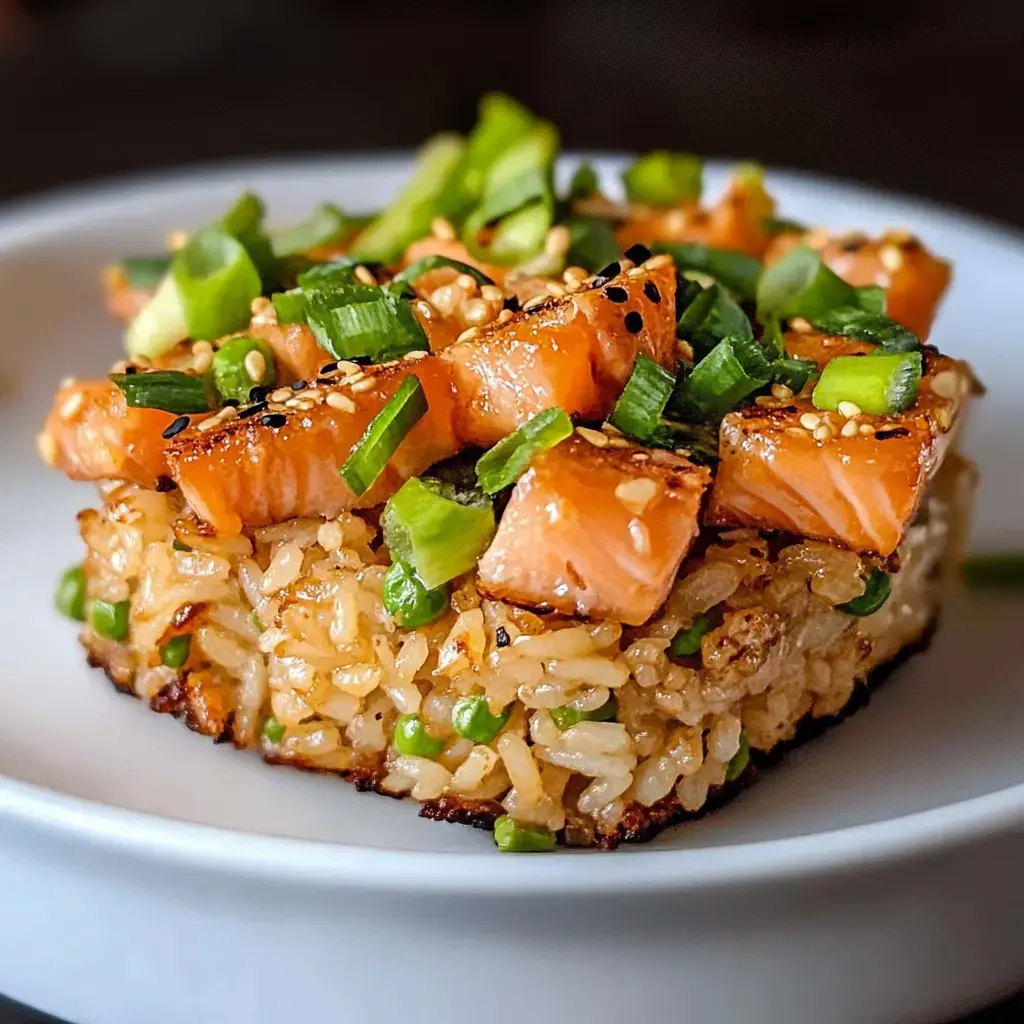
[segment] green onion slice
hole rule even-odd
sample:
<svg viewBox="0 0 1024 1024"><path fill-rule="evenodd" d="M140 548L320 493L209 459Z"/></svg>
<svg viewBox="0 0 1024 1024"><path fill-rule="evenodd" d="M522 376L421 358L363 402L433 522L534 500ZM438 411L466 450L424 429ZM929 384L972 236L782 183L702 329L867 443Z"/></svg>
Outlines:
<svg viewBox="0 0 1024 1024"><path fill-rule="evenodd" d="M1004 553L973 556L966 559L961 566L961 574L968 586L981 587L1013 589L1024 587L1024 553Z"/></svg>
<svg viewBox="0 0 1024 1024"><path fill-rule="evenodd" d="M260 197L251 192L245 192L212 228L231 236L244 247L258 273L265 284L271 284L276 281L278 266L269 235L264 228L265 205Z"/></svg>
<svg viewBox="0 0 1024 1024"><path fill-rule="evenodd" d="M702 613L695 616L690 626L677 631L671 643L666 652L669 657L689 657L700 653L702 637L716 628L716 621L710 614Z"/></svg>
<svg viewBox="0 0 1024 1024"><path fill-rule="evenodd" d="M428 410L427 399L418 377L411 375L406 377L383 409L375 416L351 451L340 471L341 476L356 496L361 496L372 486L404 438Z"/></svg>
<svg viewBox="0 0 1024 1024"><path fill-rule="evenodd" d="M553 447L572 434L573 430L572 422L564 411L557 407L552 407L534 416L516 430L501 440L482 456L476 464L477 483L485 494L493 494L513 484L525 472L533 458L542 451Z"/></svg>
<svg viewBox="0 0 1024 1024"><path fill-rule="evenodd" d="M110 378L122 392L129 406L139 408L153 408L180 415L207 412L217 407L216 393L210 376L197 377L180 371L160 370L129 375L123 374L111 374Z"/></svg>
<svg viewBox="0 0 1024 1024"><path fill-rule="evenodd" d="M763 270L763 264L755 258L744 253L716 248L697 243L687 244L659 243L651 247L654 253L666 253L671 255L679 271L694 271L711 277L741 299L754 299L759 278Z"/></svg>
<svg viewBox="0 0 1024 1024"><path fill-rule="evenodd" d="M535 128L539 121L529 110L510 97L500 93L491 93L483 96L480 102L477 122L468 139L461 159L437 200L437 213L458 224L479 201L483 193L490 170L499 158Z"/></svg>
<svg viewBox="0 0 1024 1024"><path fill-rule="evenodd" d="M785 357L774 360L771 366L772 380L788 386L795 394L799 394L809 380L818 370L817 364L811 361Z"/></svg>
<svg viewBox="0 0 1024 1024"><path fill-rule="evenodd" d="M352 248L353 257L362 261L370 260L391 263L397 259L407 244L428 234L432 218L436 215L439 198L462 158L465 148L464 142L457 135L441 134L428 141L419 153L413 176L388 208L376 218L358 235Z"/></svg>
<svg viewBox="0 0 1024 1024"><path fill-rule="evenodd" d="M316 207L308 218L291 227L271 232L270 239L274 255L279 258L300 255L320 246L325 246L343 239L348 234L360 223L360 219L347 216L337 205L325 203Z"/></svg>
<svg viewBox="0 0 1024 1024"><path fill-rule="evenodd" d="M305 296L301 288L294 288L287 291L274 293L271 297L278 323L284 325L302 323L306 323L306 305Z"/></svg>
<svg viewBox="0 0 1024 1024"><path fill-rule="evenodd" d="M629 201L659 207L668 207L696 201L700 198L702 187L702 161L696 155L658 150L642 156L623 172L622 178Z"/></svg>
<svg viewBox="0 0 1024 1024"><path fill-rule="evenodd" d="M423 257L415 261L393 278L392 284L407 282L412 283L421 276L431 271L441 268L450 268L469 276L480 285L493 285L494 281L476 267L470 264L441 255L434 254Z"/></svg>
<svg viewBox="0 0 1024 1024"><path fill-rule="evenodd" d="M857 297L857 306L866 312L884 315L887 307L887 299L885 289L876 285L859 286L854 289Z"/></svg>
<svg viewBox="0 0 1024 1024"><path fill-rule="evenodd" d="M891 590L891 581L889 575L880 569L874 569L868 577L864 593L850 601L836 606L838 610L860 617L868 616L879 610L888 600Z"/></svg>
<svg viewBox="0 0 1024 1024"><path fill-rule="evenodd" d="M199 339L216 339L244 327L249 323L251 301L262 293L262 285L260 275L245 247L229 233L207 227L191 237L187 244L174 255L170 273L179 293L189 336Z"/></svg>
<svg viewBox="0 0 1024 1024"><path fill-rule="evenodd" d="M184 306L175 279L169 274L162 279L152 297L125 330L125 347L128 355L154 358L164 354L190 335Z"/></svg>
<svg viewBox="0 0 1024 1024"><path fill-rule="evenodd" d="M686 452L691 461L704 465L712 466L717 462L719 457L717 428L708 425L682 423L672 420L663 420L645 443L650 447Z"/></svg>
<svg viewBox="0 0 1024 1024"><path fill-rule="evenodd" d="M571 178L569 189L569 195L571 199L583 199L590 198L598 191L599 181L597 172L589 162L583 162L578 165Z"/></svg>
<svg viewBox="0 0 1024 1024"><path fill-rule="evenodd" d="M129 284L133 288L145 290L155 289L170 267L171 261L171 256L159 256L155 257L127 257L119 261L117 265L121 268Z"/></svg>
<svg viewBox="0 0 1024 1024"><path fill-rule="evenodd" d="M771 377L771 366L757 340L726 336L700 361L683 381L674 402L683 409L686 418L712 422L717 420L753 392L767 384Z"/></svg>
<svg viewBox="0 0 1024 1024"><path fill-rule="evenodd" d="M901 412L914 404L918 396L922 371L922 356L919 352L862 356L837 356L825 365L812 395L812 402L817 409L836 411L840 402L852 402L869 415L889 416Z"/></svg>
<svg viewBox="0 0 1024 1024"><path fill-rule="evenodd" d="M609 422L623 433L641 442L648 441L659 424L675 385L675 377L646 355L640 352L637 357L630 377L610 416Z"/></svg>
<svg viewBox="0 0 1024 1024"><path fill-rule="evenodd" d="M677 324L677 337L684 339L691 345L698 359L703 358L725 337L736 337L753 340L753 331L748 317L722 284L715 283L708 288L699 291L693 299L682 311Z"/></svg>
<svg viewBox="0 0 1024 1024"><path fill-rule="evenodd" d="M857 290L845 282L825 264L818 253L806 245L797 245L777 263L767 268L762 275L756 289L757 308L760 319L773 314L782 319L801 317L813 321L836 307L862 308L863 302Z"/></svg>
<svg viewBox="0 0 1024 1024"><path fill-rule="evenodd" d="M566 222L570 236L570 240L567 258L568 264L579 266L591 271L596 271L619 259L621 255L621 249L616 239L613 228L606 220L589 217L575 217Z"/></svg>
<svg viewBox="0 0 1024 1024"><path fill-rule="evenodd" d="M889 352L911 352L920 349L920 340L915 333L885 315L848 307L841 307L830 310L814 319L813 324L817 329L832 335L837 335L874 342Z"/></svg>
<svg viewBox="0 0 1024 1024"><path fill-rule="evenodd" d="M744 773L750 761L750 749L748 737L745 731L741 731L739 741L740 745L736 754L731 758L726 767L725 782L732 782Z"/></svg>
<svg viewBox="0 0 1024 1024"><path fill-rule="evenodd" d="M414 478L407 481L386 504L381 521L385 541L393 557L409 565L428 589L433 589L471 569L492 539L495 529L495 520L491 500L478 491L459 492L450 486L429 478Z"/></svg>

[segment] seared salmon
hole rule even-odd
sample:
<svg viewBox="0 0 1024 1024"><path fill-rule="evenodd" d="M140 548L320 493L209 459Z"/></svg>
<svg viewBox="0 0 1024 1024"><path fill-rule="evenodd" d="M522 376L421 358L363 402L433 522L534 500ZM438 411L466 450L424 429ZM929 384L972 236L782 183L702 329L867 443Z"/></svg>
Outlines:
<svg viewBox="0 0 1024 1024"><path fill-rule="evenodd" d="M772 406L757 405L726 415L720 429L720 460L704 520L706 524L751 526L840 543L856 551L884 555L894 553L917 509L927 483L943 459L972 380L967 366L928 350L918 404L900 414L886 417L858 414L851 418L832 412L819 412L806 397Z"/></svg>
<svg viewBox="0 0 1024 1024"><path fill-rule="evenodd" d="M514 313L505 323L494 322L472 338L449 347L441 356L452 368L459 404L456 430L465 443L486 446L497 442L532 416L554 405L585 419L599 419L607 415L629 377L638 352L642 352L666 368L674 371L676 354L673 264L668 257L654 257L643 266L621 272L598 286L555 299L532 310Z"/></svg>
<svg viewBox="0 0 1024 1024"><path fill-rule="evenodd" d="M680 566L698 532L698 511L711 474L679 455L632 446L599 447L577 434L537 457L515 487L492 544L479 562L478 590L493 598L572 615L615 619L635 626L649 619L665 599Z"/></svg>
<svg viewBox="0 0 1024 1024"><path fill-rule="evenodd" d="M695 203L661 211L653 209L634 213L616 232L617 241L625 248L635 243L650 244L658 242L701 243L717 248L740 251L756 257L762 257L771 240L765 229L765 220L773 216L775 209L774 201L764 188L760 176L752 172L734 174L726 192L716 204L706 209Z"/></svg>
<svg viewBox="0 0 1024 1024"><path fill-rule="evenodd" d="M59 389L38 441L41 453L48 464L61 470L72 479L89 480L123 479L150 488L157 486L159 478L167 474L164 456L165 441L161 432L177 417L161 410L129 407L122 392L109 380L70 382Z"/></svg>
<svg viewBox="0 0 1024 1024"><path fill-rule="evenodd" d="M264 525L299 516L334 516L346 509L370 507L388 498L404 481L454 453L459 446L452 427L455 402L448 365L431 356L375 366L348 375L338 370L295 393L286 388L273 392L268 405L254 414L249 410L205 431L193 427L179 435L167 448L169 471L193 510L221 534L236 534L243 526ZM416 374L426 394L429 410L404 439L373 487L357 498L338 474L353 447L408 374Z"/></svg>
<svg viewBox="0 0 1024 1024"><path fill-rule="evenodd" d="M831 236L816 230L804 235L793 233L778 236L771 245L765 257L767 263L776 262L796 244L806 244L817 250L831 269L850 284L859 287L876 284L886 290L886 314L924 338L928 335L939 304L951 278L951 265L929 252L920 241L905 232L890 232L877 239L869 239L861 235Z"/></svg>

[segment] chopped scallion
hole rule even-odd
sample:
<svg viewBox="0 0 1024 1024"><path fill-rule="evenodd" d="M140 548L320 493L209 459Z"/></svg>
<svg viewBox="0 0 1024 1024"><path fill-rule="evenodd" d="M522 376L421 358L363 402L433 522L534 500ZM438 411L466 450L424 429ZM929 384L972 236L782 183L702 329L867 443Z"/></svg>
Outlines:
<svg viewBox="0 0 1024 1024"><path fill-rule="evenodd" d="M455 270L460 274L466 274L481 285L493 285L494 281L476 267L470 264L441 255L433 254L418 259L394 277L392 283L413 282L421 276L433 270L441 268L450 268Z"/></svg>
<svg viewBox="0 0 1024 1024"><path fill-rule="evenodd" d="M592 272L604 267L618 259L621 254L621 249L616 239L613 228L607 220L585 217L574 217L567 222L570 238L567 261L571 265L580 266Z"/></svg>
<svg viewBox="0 0 1024 1024"><path fill-rule="evenodd" d="M740 734L738 751L730 760L726 766L725 777L725 782L732 782L741 776L748 766L750 761L750 749L749 742L746 732L741 730Z"/></svg>
<svg viewBox="0 0 1024 1024"><path fill-rule="evenodd" d="M281 229L271 233L270 237L274 255L279 258L303 254L312 249L340 241L359 224L359 219L348 217L337 205L325 203L316 207L310 217L289 228Z"/></svg>
<svg viewBox="0 0 1024 1024"><path fill-rule="evenodd" d="M583 199L591 197L597 192L599 181L597 173L591 164L586 161L578 165L574 172L570 182L569 195L571 199Z"/></svg>
<svg viewBox="0 0 1024 1024"><path fill-rule="evenodd" d="M762 275L756 289L757 307L759 318L774 314L781 319L804 317L812 321L836 307L860 307L861 303L856 290L844 281L827 266L817 252L805 245L797 245L778 262L767 268Z"/></svg>
<svg viewBox="0 0 1024 1024"><path fill-rule="evenodd" d="M276 377L273 351L264 340L248 336L238 336L227 341L214 353L213 372L216 388L223 399L246 402L250 391L255 386L271 387ZM262 371L254 376L255 369Z"/></svg>
<svg viewBox="0 0 1024 1024"><path fill-rule="evenodd" d="M700 653L702 637L715 628L715 618L705 613L700 613L695 616L690 626L678 630L666 652L669 657L689 657Z"/></svg>
<svg viewBox="0 0 1024 1024"><path fill-rule="evenodd" d="M271 296L278 323L282 325L306 323L306 303L305 296L301 288L294 288L287 291L275 293Z"/></svg>
<svg viewBox="0 0 1024 1024"><path fill-rule="evenodd" d="M795 394L799 394L809 380L818 370L817 364L811 361L785 357L773 361L771 368L772 380L788 386Z"/></svg>
<svg viewBox="0 0 1024 1024"><path fill-rule="evenodd" d="M340 474L355 495L360 496L372 486L406 435L425 414L428 408L426 396L417 377L410 375L404 379L385 407L374 417L342 466Z"/></svg>
<svg viewBox="0 0 1024 1024"><path fill-rule="evenodd" d="M127 327L125 333L125 349L129 355L155 358L169 351L177 344L190 335L184 308L177 284L171 275L167 274L159 283L153 296Z"/></svg>
<svg viewBox="0 0 1024 1024"><path fill-rule="evenodd" d="M642 156L623 172L622 178L629 201L657 207L668 207L698 201L702 187L702 161L696 155L658 150Z"/></svg>
<svg viewBox="0 0 1024 1024"><path fill-rule="evenodd" d="M573 433L572 422L562 409L554 407L537 414L516 430L501 440L481 457L476 465L477 483L485 494L494 494L512 484L525 472L533 458L542 451L553 447Z"/></svg>
<svg viewBox="0 0 1024 1024"><path fill-rule="evenodd" d="M920 340L917 335L896 321L884 315L850 307L838 307L815 318L812 323L817 329L833 335L838 335L873 342L890 352L911 352L920 349Z"/></svg>
<svg viewBox="0 0 1024 1024"><path fill-rule="evenodd" d="M763 270L763 264L755 258L744 253L711 247L700 243L682 244L659 243L652 246L653 253L666 253L671 255L679 271L695 271L713 278L739 298L747 300L754 298L759 278Z"/></svg>
<svg viewBox="0 0 1024 1024"><path fill-rule="evenodd" d="M128 405L139 408L153 408L180 415L196 414L209 411L217 406L215 391L211 378L207 376L195 376L179 371L160 370L133 374L111 374L110 378L122 392Z"/></svg>
<svg viewBox="0 0 1024 1024"><path fill-rule="evenodd" d="M681 383L672 401L683 411L686 418L708 422L716 421L749 395L765 385L771 378L771 367L758 341L737 337L725 337L694 367L691 373Z"/></svg>
<svg viewBox="0 0 1024 1024"><path fill-rule="evenodd" d="M692 347L697 358L702 359L725 337L753 338L753 333L749 319L737 302L721 284L716 283L706 289L698 290L694 298L682 311L678 319L677 336L687 341Z"/></svg>
<svg viewBox="0 0 1024 1024"><path fill-rule="evenodd" d="M675 377L646 355L641 352L637 357L630 377L610 416L610 423L624 434L642 442L648 441L660 423L667 404L675 386Z"/></svg>
<svg viewBox="0 0 1024 1024"><path fill-rule="evenodd" d="M813 392L812 401L816 409L837 411L841 402L850 402L869 415L888 416L901 412L914 404L918 396L922 371L922 358L920 352L910 352L864 356L837 356L825 365Z"/></svg>
<svg viewBox="0 0 1024 1024"><path fill-rule="evenodd" d="M170 267L171 256L158 256L156 257L127 257L121 260L118 265L122 270L129 285L133 288L145 290L155 289Z"/></svg>
<svg viewBox="0 0 1024 1024"><path fill-rule="evenodd" d="M875 569L868 576L863 594L852 600L836 606L839 610L851 615L862 617L870 615L879 610L886 602L890 596L891 588L890 575L879 569Z"/></svg>
<svg viewBox="0 0 1024 1024"><path fill-rule="evenodd" d="M381 520L384 538L393 558L409 565L428 589L433 589L471 569L492 539L495 529L494 511L489 498L479 492L456 492L454 488L428 478L411 478L387 502Z"/></svg>

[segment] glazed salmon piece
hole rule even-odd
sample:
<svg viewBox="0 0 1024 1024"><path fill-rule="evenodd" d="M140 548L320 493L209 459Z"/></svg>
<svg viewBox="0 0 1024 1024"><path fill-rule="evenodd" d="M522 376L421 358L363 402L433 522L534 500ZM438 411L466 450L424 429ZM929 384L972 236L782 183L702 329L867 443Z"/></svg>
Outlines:
<svg viewBox="0 0 1024 1024"><path fill-rule="evenodd" d="M665 210L652 209L629 218L616 232L617 240L624 249L637 242L648 245L658 242L701 243L717 248L739 251L761 258L770 243L770 238L764 227L764 221L775 214L775 202L765 190L758 174L741 172L733 175L726 192L718 202L708 209L692 204Z"/></svg>
<svg viewBox="0 0 1024 1024"><path fill-rule="evenodd" d="M491 323L474 338L454 344L440 355L451 366L459 403L456 430L466 444L492 445L534 415L554 405L585 419L601 419L609 412L628 379L638 353L643 353L673 371L676 348L674 311L675 277L671 259L654 257L645 267L623 272L598 287L553 300L533 310L515 313L505 324Z"/></svg>
<svg viewBox="0 0 1024 1024"><path fill-rule="evenodd" d="M121 391L109 380L71 382L59 389L38 441L44 460L73 479L91 480L123 479L148 488L156 487L160 477L168 474L164 458L165 441L161 432L177 417L161 410L129 407Z"/></svg>
<svg viewBox="0 0 1024 1024"><path fill-rule="evenodd" d="M711 478L708 470L672 453L634 447L600 448L576 435L537 457L517 483L494 539L478 565L478 589L492 598L573 615L613 619L635 626L647 621L664 601L680 566L698 532L698 515L702 497Z"/></svg>
<svg viewBox="0 0 1024 1024"><path fill-rule="evenodd" d="M335 371L328 382L280 397L294 398L308 407L287 407L272 400L270 407L253 415L240 415L208 431L190 429L177 436L167 449L168 470L193 510L221 534L235 534L244 526L264 525L299 516L334 516L347 509L370 507L388 498L407 478L421 473L435 462L451 455L459 448L452 426L455 403L448 366L434 356L371 367L349 377ZM356 497L337 473L373 417L379 413L406 377L413 372L419 378L427 397L428 411L407 435L373 487L363 495Z"/></svg>
<svg viewBox="0 0 1024 1024"><path fill-rule="evenodd" d="M326 364L331 358L319 344L307 324L278 324L272 307L268 304L269 308L263 307L253 316L248 333L264 341L269 345L274 357L278 380L284 382L314 379L318 374L320 367Z"/></svg>
<svg viewBox="0 0 1024 1024"><path fill-rule="evenodd" d="M924 339L928 335L939 304L951 278L951 265L929 252L920 241L904 232L891 232L873 240L860 235L833 237L822 231L814 231L804 235L793 233L777 236L765 257L766 263L776 262L796 244L806 244L817 250L831 269L850 284L856 286L878 285L887 291L886 313Z"/></svg>
<svg viewBox="0 0 1024 1024"><path fill-rule="evenodd" d="M820 413L806 397L775 408L755 406L726 415L720 429L719 464L704 520L714 526L751 526L840 543L856 551L888 555L894 552L913 518L925 488L944 457L970 390L971 379L968 367L934 352L925 352L926 368L918 404L903 413L889 417L858 415L855 420L859 432L850 437L842 434L846 418L837 413ZM829 437L817 440L801 418L809 414L830 427Z"/></svg>
<svg viewBox="0 0 1024 1024"><path fill-rule="evenodd" d="M434 236L429 236L411 243L404 253L403 266L407 267L418 260L430 255L439 255L471 265L487 276L499 286L503 283L507 268L483 262L472 257L465 245L456 239L445 239ZM422 294L454 279L458 272L452 268L439 268L423 275L417 281L417 290Z"/></svg>

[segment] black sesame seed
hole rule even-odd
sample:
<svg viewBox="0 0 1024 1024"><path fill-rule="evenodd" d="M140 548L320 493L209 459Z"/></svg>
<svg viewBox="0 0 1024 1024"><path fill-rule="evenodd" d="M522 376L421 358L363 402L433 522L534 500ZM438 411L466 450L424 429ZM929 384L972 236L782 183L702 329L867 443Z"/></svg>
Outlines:
<svg viewBox="0 0 1024 1024"><path fill-rule="evenodd" d="M307 387L307 382L304 380L299 380L292 382L289 386L292 391L300 391Z"/></svg>
<svg viewBox="0 0 1024 1024"><path fill-rule="evenodd" d="M176 489L176 485L173 479L165 475L159 475L156 480L156 490L159 492L167 492Z"/></svg>
<svg viewBox="0 0 1024 1024"><path fill-rule="evenodd" d="M609 280L617 276L621 273L621 266L619 262L612 262L598 272L598 277Z"/></svg>
<svg viewBox="0 0 1024 1024"><path fill-rule="evenodd" d="M284 425L287 421L286 416L280 413L270 413L263 416L260 421L262 425L270 427L279 427Z"/></svg>
<svg viewBox="0 0 1024 1024"><path fill-rule="evenodd" d="M238 415L238 419L244 419L263 413L267 408L267 403L262 401L242 411Z"/></svg>
<svg viewBox="0 0 1024 1024"><path fill-rule="evenodd" d="M628 298L628 294L625 288L618 286L611 286L606 288L603 295L611 301L617 303L621 303L626 302Z"/></svg>
<svg viewBox="0 0 1024 1024"><path fill-rule="evenodd" d="M171 439L189 426L190 418L186 415L180 416L167 426L162 433L163 439Z"/></svg>
<svg viewBox="0 0 1024 1024"><path fill-rule="evenodd" d="M497 648L503 648L509 646L511 643L511 639L505 627L499 626L496 630L495 636Z"/></svg>
<svg viewBox="0 0 1024 1024"><path fill-rule="evenodd" d="M661 294L656 284L652 281L648 280L644 285L643 290L646 297L652 302L656 304L661 301Z"/></svg>
<svg viewBox="0 0 1024 1024"><path fill-rule="evenodd" d="M379 721L383 718L383 713L378 711L379 712L376 712L374 716L375 720Z"/></svg>
<svg viewBox="0 0 1024 1024"><path fill-rule="evenodd" d="M225 399L222 404L226 407L239 408L240 402L236 399Z"/></svg>
<svg viewBox="0 0 1024 1024"><path fill-rule="evenodd" d="M643 319L641 314L636 311L629 311L624 318L624 324L626 328L630 333L635 334L639 333L643 327Z"/></svg>
<svg viewBox="0 0 1024 1024"><path fill-rule="evenodd" d="M338 363L336 362L330 362L321 367L319 372L321 375L328 374L333 372L337 369Z"/></svg>
<svg viewBox="0 0 1024 1024"><path fill-rule="evenodd" d="M124 369L124 375L133 375L138 372L138 368L133 365L127 365Z"/></svg>
<svg viewBox="0 0 1024 1024"><path fill-rule="evenodd" d="M257 385L250 389L248 396L250 402L259 403L264 401L270 390L269 388Z"/></svg>
<svg viewBox="0 0 1024 1024"><path fill-rule="evenodd" d="M503 309L513 312L518 312L521 308L521 304L518 296L514 295L504 298L503 305Z"/></svg>
<svg viewBox="0 0 1024 1024"><path fill-rule="evenodd" d="M899 427L878 431L874 435L876 439L884 441L884 440L908 436L910 432L907 428Z"/></svg>
<svg viewBox="0 0 1024 1024"><path fill-rule="evenodd" d="M636 243L628 248L623 255L635 264L639 265L651 258L652 254L650 250L642 244Z"/></svg>
<svg viewBox="0 0 1024 1024"><path fill-rule="evenodd" d="M332 379L323 377L318 377L315 382L316 384L321 385L330 385L336 383L336 381Z"/></svg>

